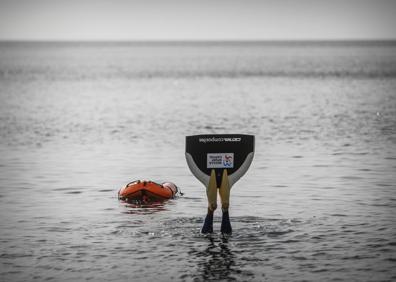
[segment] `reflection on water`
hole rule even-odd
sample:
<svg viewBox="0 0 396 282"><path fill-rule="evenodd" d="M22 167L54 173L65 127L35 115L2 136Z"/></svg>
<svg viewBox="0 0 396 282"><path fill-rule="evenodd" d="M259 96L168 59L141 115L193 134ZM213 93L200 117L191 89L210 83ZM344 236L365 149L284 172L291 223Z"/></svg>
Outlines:
<svg viewBox="0 0 396 282"><path fill-rule="evenodd" d="M396 247L395 198L396 142L396 47L394 43L272 44L163 45L105 44L45 44L31 45L0 43L0 281L79 281L83 280L130 281L389 281L396 280L395 259ZM184 136L200 133L243 133L256 135L255 158L247 174L232 188L230 214L234 235L225 238L220 235L221 211L215 211L214 234L207 236L200 235L207 204L204 187L190 174L184 158ZM129 180L143 178L158 181L172 181L181 186L185 196L161 203L123 203L118 201L117 190Z"/></svg>
<svg viewBox="0 0 396 282"><path fill-rule="evenodd" d="M215 281L224 280L229 281L236 280L236 277L232 277L233 273L239 274L241 271L236 268L235 260L234 262L235 257L230 249L228 245L228 239L223 237L218 241L211 235L210 235L205 237L208 239L208 244L207 248L202 251L198 251L193 249L189 251L189 255L197 257L198 259L197 266L198 264L198 274L197 276L199 281Z"/></svg>
<svg viewBox="0 0 396 282"><path fill-rule="evenodd" d="M135 201L135 203L131 202L126 203L122 204L126 207L126 211L124 211L124 213L131 214L149 214L166 210L165 204L166 203L162 202L142 203L138 201Z"/></svg>

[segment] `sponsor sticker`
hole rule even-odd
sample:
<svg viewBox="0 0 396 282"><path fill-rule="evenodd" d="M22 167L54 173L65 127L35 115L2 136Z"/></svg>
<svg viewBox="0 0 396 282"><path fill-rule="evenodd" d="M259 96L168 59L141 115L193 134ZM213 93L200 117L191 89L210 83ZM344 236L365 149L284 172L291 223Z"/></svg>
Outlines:
<svg viewBox="0 0 396 282"><path fill-rule="evenodd" d="M234 153L208 153L207 156L207 168L233 168L234 166Z"/></svg>

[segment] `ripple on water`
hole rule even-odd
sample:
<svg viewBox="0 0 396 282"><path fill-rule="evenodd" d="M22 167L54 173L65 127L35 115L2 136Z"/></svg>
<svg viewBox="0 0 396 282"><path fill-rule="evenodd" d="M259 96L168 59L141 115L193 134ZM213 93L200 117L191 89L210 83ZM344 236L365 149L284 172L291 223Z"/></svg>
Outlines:
<svg viewBox="0 0 396 282"><path fill-rule="evenodd" d="M97 190L97 192L114 192L114 190L112 189L100 189L102 190Z"/></svg>
<svg viewBox="0 0 396 282"><path fill-rule="evenodd" d="M178 278L182 280L207 281L223 280L234 281L249 280L254 277L264 277L265 273L252 269L253 265L259 266L263 263L269 263L271 257L266 254L273 254L287 250L286 245L299 244L300 240L293 232L304 222L299 220L253 217L232 217L233 235L229 236L222 235L218 231L212 234L206 235L200 234L200 228L203 222L202 217L179 217L154 224L143 222L139 224L132 223L134 228L129 228L127 223L118 227L119 231L113 234L132 241L140 247L136 255L141 259L149 259L154 263L158 260L167 262L165 258L178 257L180 263L186 266L179 270ZM214 229L219 231L221 222L219 218L214 218ZM149 256L155 251L155 257Z"/></svg>
<svg viewBox="0 0 396 282"><path fill-rule="evenodd" d="M65 194L80 194L84 192L82 191L67 191L69 192L65 192Z"/></svg>

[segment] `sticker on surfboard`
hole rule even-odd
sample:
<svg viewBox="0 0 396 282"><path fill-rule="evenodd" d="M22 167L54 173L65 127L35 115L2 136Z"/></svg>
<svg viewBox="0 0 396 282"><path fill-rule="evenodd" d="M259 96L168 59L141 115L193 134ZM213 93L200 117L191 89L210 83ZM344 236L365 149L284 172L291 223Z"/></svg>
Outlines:
<svg viewBox="0 0 396 282"><path fill-rule="evenodd" d="M234 166L234 153L208 153L207 156L207 168L233 168Z"/></svg>

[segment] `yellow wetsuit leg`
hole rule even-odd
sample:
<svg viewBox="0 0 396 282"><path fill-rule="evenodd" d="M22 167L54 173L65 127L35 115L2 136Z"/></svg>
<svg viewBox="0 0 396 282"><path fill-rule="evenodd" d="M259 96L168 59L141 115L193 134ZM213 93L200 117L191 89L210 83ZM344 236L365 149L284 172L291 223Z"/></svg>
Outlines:
<svg viewBox="0 0 396 282"><path fill-rule="evenodd" d="M222 205L222 207L223 211L227 211L229 207L230 195L230 191L231 187L230 187L228 178L228 174L226 169L224 169L223 172L222 178L222 182L219 189L219 193Z"/></svg>
<svg viewBox="0 0 396 282"><path fill-rule="evenodd" d="M212 169L210 178L209 183L207 189L208 207L208 208L210 211L214 211L217 207L217 187L215 170L213 169Z"/></svg>

